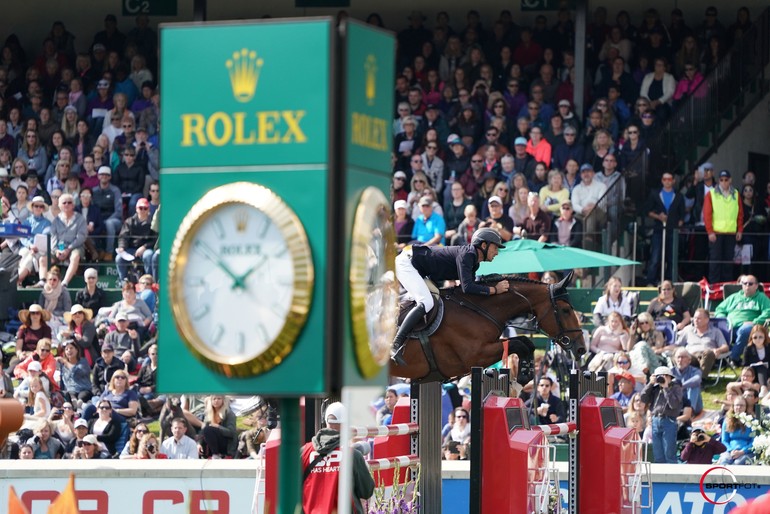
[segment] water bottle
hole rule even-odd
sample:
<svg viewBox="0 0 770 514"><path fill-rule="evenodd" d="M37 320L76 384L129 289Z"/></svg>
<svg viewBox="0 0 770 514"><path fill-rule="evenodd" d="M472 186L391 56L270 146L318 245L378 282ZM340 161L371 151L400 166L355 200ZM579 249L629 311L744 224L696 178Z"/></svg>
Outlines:
<svg viewBox="0 0 770 514"><path fill-rule="evenodd" d="M60 251L64 251L65 247L65 244L63 242L59 242L57 246L57 249Z"/></svg>

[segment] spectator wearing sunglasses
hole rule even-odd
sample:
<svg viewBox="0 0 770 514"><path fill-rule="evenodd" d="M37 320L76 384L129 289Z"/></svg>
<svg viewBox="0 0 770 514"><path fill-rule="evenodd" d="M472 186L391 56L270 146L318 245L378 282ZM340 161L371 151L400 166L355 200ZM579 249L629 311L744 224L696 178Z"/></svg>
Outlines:
<svg viewBox="0 0 770 514"><path fill-rule="evenodd" d="M745 275L740 278L741 290L727 297L717 308L715 312L715 317L727 317L732 328L734 344L731 350L731 357L735 363L740 363L754 325L763 325L770 317L770 299L760 290L756 275Z"/></svg>

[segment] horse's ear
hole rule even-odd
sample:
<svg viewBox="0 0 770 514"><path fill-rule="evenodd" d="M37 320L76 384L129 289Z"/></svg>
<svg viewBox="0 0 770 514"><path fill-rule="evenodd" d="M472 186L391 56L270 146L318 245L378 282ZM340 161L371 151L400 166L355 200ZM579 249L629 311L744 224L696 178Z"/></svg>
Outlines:
<svg viewBox="0 0 770 514"><path fill-rule="evenodd" d="M566 285L570 283L572 279L573 273L573 271L570 271L560 282L556 284L556 289L561 289L566 287Z"/></svg>

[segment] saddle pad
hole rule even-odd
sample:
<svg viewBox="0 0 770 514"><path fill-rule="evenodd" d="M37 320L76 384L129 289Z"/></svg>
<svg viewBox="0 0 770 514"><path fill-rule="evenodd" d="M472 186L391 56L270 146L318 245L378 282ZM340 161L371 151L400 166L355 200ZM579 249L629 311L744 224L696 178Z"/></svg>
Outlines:
<svg viewBox="0 0 770 514"><path fill-rule="evenodd" d="M444 303L438 294L432 294L434 302L434 307L417 325L409 337L416 337L419 332L426 332L427 337L432 335L437 329L443 319ZM412 299L402 299L400 302L400 307L398 319L398 326L401 325L405 317L417 303Z"/></svg>

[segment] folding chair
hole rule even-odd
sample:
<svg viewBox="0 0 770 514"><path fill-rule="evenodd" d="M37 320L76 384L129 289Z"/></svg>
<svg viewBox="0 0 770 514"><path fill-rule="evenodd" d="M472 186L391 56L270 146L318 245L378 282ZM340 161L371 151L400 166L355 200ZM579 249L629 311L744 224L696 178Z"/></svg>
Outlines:
<svg viewBox="0 0 770 514"><path fill-rule="evenodd" d="M728 318L711 318L709 321L709 326L716 328L721 331L729 347L731 347L733 343L732 338L732 332ZM717 357L716 361L717 369L717 377L713 385L717 385L721 377L723 367L726 365L731 369L735 377L739 377L738 371L730 359L730 351Z"/></svg>
<svg viewBox="0 0 770 514"><path fill-rule="evenodd" d="M672 320L656 320L654 323L654 328L664 336L664 345L669 346L675 344L677 332L676 322ZM665 357L669 360L669 365L673 365L673 356L665 352Z"/></svg>
<svg viewBox="0 0 770 514"><path fill-rule="evenodd" d="M668 346L674 344L676 340L677 330L677 325L675 321L671 320L656 320L654 323L655 330L660 331L663 335L665 339L665 346Z"/></svg>

